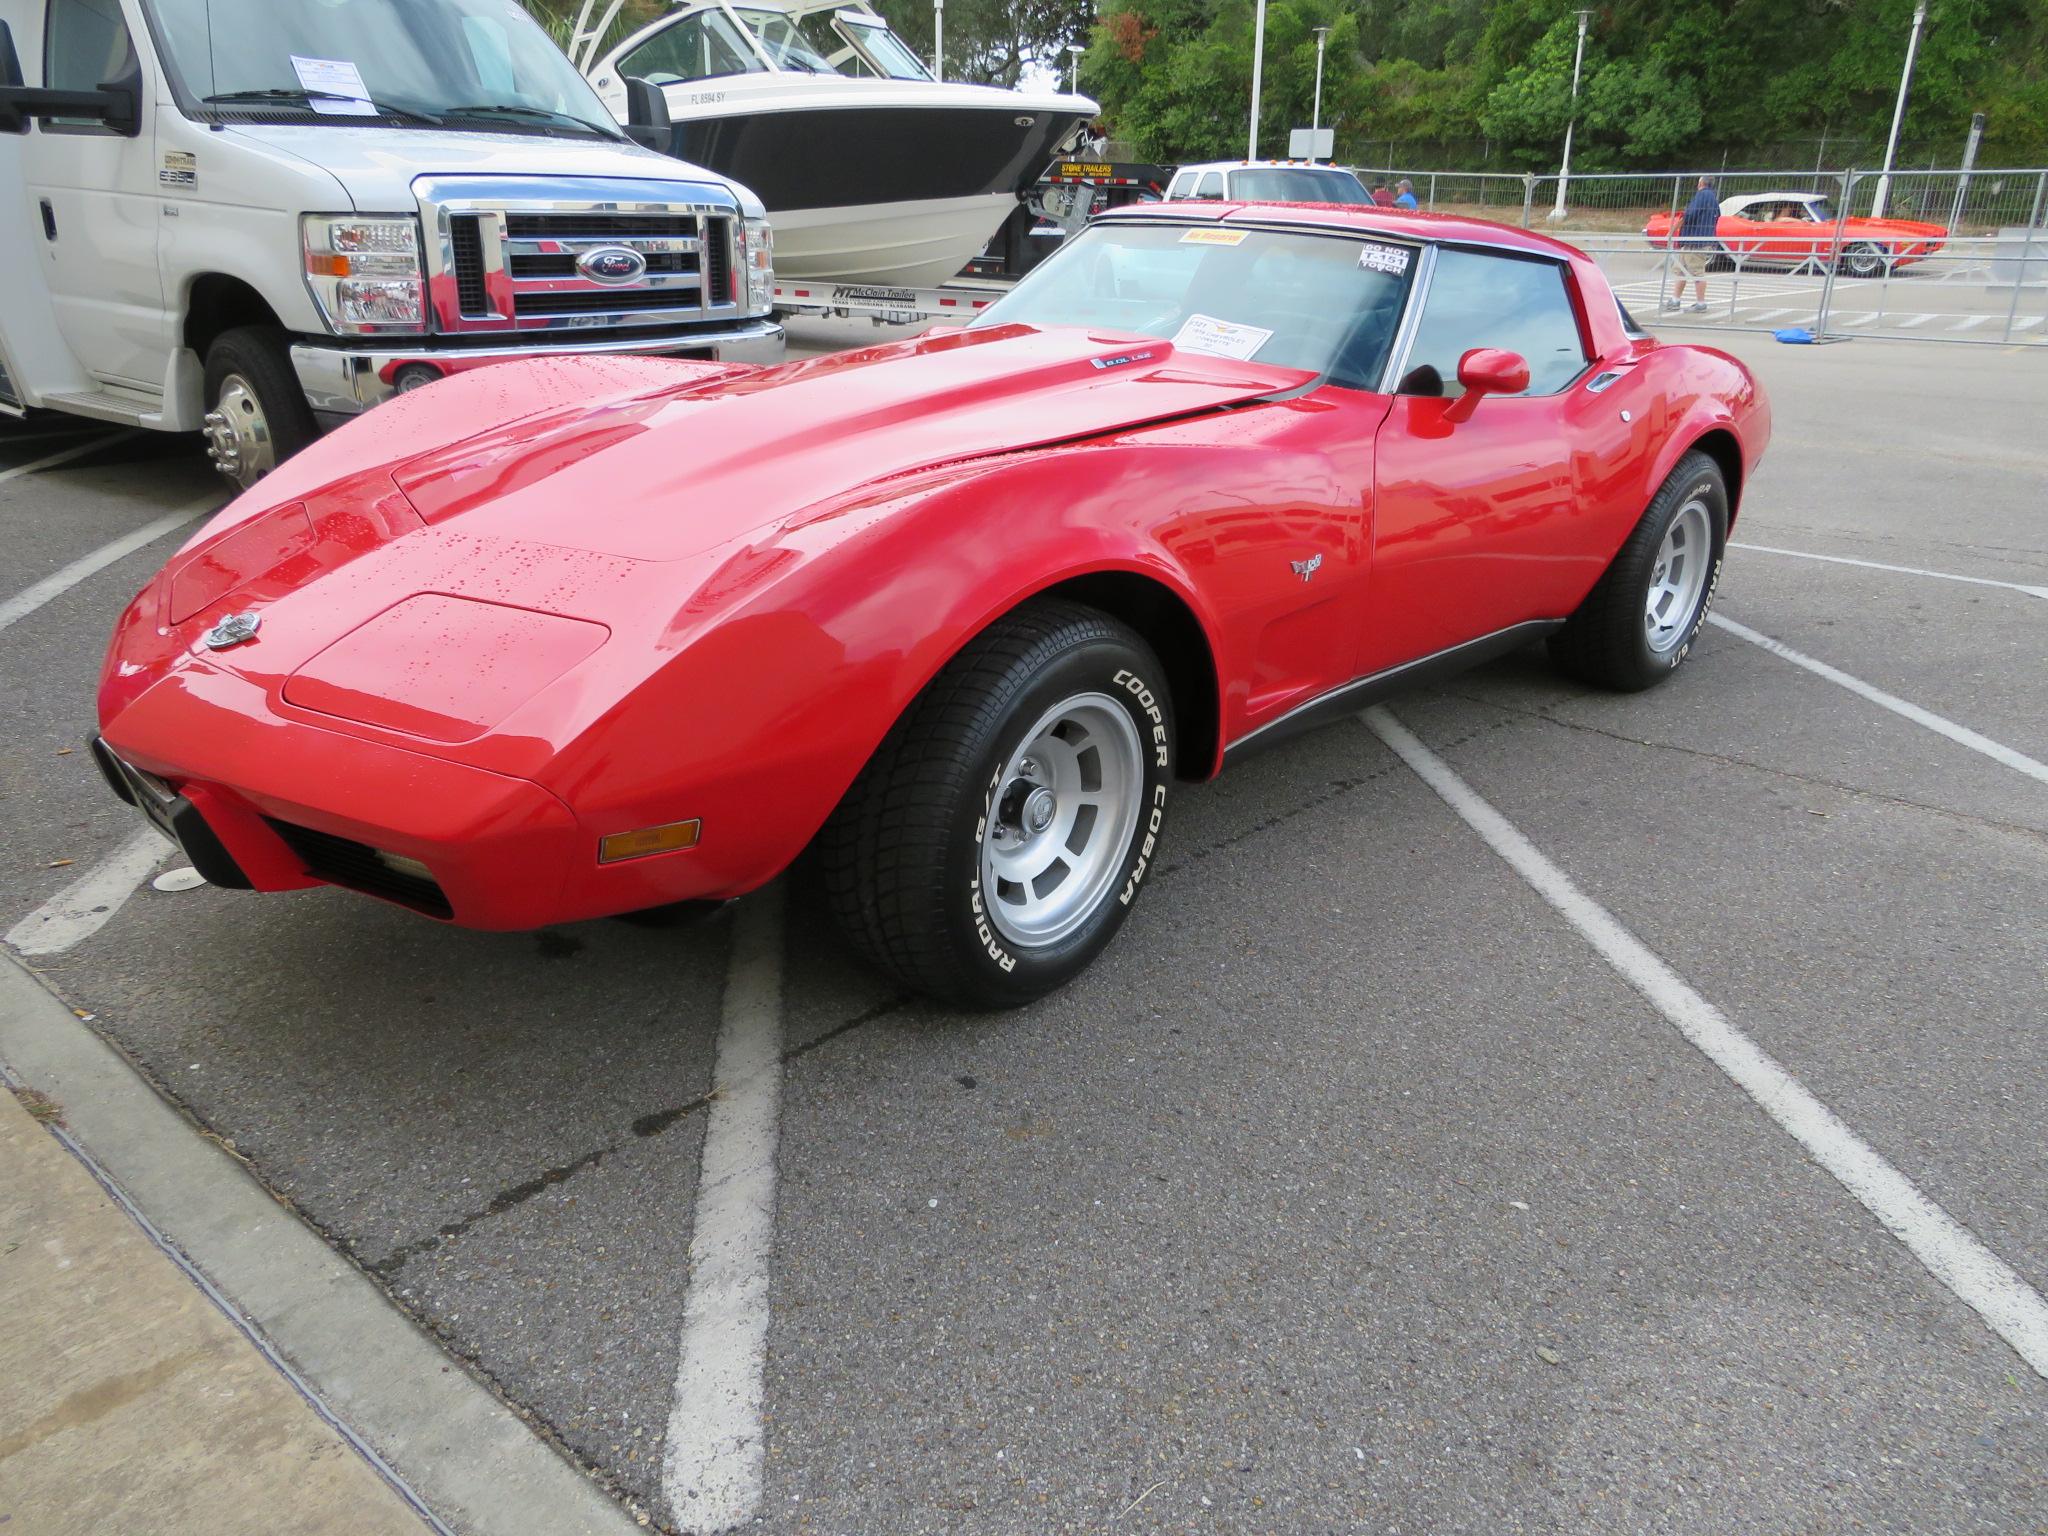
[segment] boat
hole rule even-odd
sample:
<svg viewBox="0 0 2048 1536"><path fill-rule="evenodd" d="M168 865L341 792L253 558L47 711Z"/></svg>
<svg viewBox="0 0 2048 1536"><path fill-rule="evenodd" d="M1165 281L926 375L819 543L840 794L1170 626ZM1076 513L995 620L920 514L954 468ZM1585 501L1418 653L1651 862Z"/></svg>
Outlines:
<svg viewBox="0 0 2048 1536"><path fill-rule="evenodd" d="M670 119L666 152L739 181L763 199L774 234L776 277L883 288L928 288L949 281L983 248L1051 161L1080 140L1098 105L1085 95L941 82L862 0L679 0L672 13L634 32L591 61L610 16L578 15L569 50L613 115L627 122L636 79L658 88Z"/></svg>

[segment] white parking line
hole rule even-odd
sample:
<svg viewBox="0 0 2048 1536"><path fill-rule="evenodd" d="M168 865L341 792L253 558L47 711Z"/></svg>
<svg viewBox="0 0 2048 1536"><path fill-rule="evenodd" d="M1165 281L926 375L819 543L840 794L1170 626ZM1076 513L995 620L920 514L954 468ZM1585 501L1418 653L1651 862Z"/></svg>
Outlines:
<svg viewBox="0 0 2048 1536"><path fill-rule="evenodd" d="M1385 709L1374 705L1361 717L1375 735L1407 763L1471 828L1580 933L1612 968L1790 1135L1914 1254L1932 1275L1972 1309L2038 1373L2048 1378L2048 1302L1968 1230L1931 1200L1601 906L1582 892L1520 832Z"/></svg>
<svg viewBox="0 0 2048 1536"><path fill-rule="evenodd" d="M745 899L736 912L714 1071L715 1092L703 1146L680 1345L680 1364L663 1453L662 1486L672 1519L683 1529L698 1534L729 1530L752 1518L761 1498L765 1451L762 1414L763 1368L768 1324L781 1077L783 898L778 884Z"/></svg>
<svg viewBox="0 0 2048 1536"><path fill-rule="evenodd" d="M1730 548L1770 553L1817 561L1847 565L1959 582L2005 588L2048 599L2048 586L2035 586L1843 557L1730 541Z"/></svg>
<svg viewBox="0 0 2048 1536"><path fill-rule="evenodd" d="M134 832L115 852L12 927L4 940L21 954L35 956L60 953L85 940L106 924L169 852L173 845L152 826L145 825Z"/></svg>
<svg viewBox="0 0 2048 1536"><path fill-rule="evenodd" d="M139 434L140 429L123 429L60 451L30 463L0 471L0 483L29 475L64 463Z"/></svg>
<svg viewBox="0 0 2048 1536"><path fill-rule="evenodd" d="M2048 765L1889 693L1793 649L1776 640L1718 614L1712 614L1708 622L1804 668L1914 722L2048 785Z"/></svg>
<svg viewBox="0 0 2048 1536"><path fill-rule="evenodd" d="M1910 316L1897 322L1899 328L1904 329L1924 326L1936 319L1944 317L1937 314L1925 313Z"/></svg>
<svg viewBox="0 0 2048 1536"><path fill-rule="evenodd" d="M213 493L156 519L73 562L0 603L0 630L8 627L92 575L181 526L222 505L220 493Z"/></svg>

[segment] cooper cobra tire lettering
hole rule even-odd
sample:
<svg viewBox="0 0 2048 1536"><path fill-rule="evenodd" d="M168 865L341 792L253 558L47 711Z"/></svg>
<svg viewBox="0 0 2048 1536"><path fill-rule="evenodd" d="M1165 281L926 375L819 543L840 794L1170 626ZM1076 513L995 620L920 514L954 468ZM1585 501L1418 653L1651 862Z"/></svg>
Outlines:
<svg viewBox="0 0 2048 1536"><path fill-rule="evenodd" d="M1155 752L1154 766L1163 768L1170 765L1170 756L1165 719L1154 694L1143 680L1127 670L1120 669L1112 679L1113 683L1122 687L1133 696L1147 715L1150 723L1150 736Z"/></svg>

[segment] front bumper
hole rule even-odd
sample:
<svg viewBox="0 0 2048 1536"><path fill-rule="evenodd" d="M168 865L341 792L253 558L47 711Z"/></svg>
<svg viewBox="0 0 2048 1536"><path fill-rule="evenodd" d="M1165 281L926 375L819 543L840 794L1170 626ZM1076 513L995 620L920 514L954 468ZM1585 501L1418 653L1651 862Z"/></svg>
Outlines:
<svg viewBox="0 0 2048 1536"><path fill-rule="evenodd" d="M357 416L409 387L468 369L502 362L569 355L614 354L693 357L721 362L775 365L784 360L785 334L781 325L764 317L660 336L573 342L557 330L545 341L535 337L504 345L435 345L433 337L402 343L387 339L367 348L295 342L290 349L295 370L312 410L325 419Z"/></svg>

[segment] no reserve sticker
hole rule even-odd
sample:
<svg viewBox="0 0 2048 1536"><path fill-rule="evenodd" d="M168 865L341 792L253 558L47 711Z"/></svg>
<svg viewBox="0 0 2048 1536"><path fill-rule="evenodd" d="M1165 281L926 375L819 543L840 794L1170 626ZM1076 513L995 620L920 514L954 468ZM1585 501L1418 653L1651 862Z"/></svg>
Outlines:
<svg viewBox="0 0 2048 1536"><path fill-rule="evenodd" d="M1396 275L1405 274L1410 262L1411 253L1407 248L1373 243L1368 243L1361 246L1358 263L1361 268Z"/></svg>
<svg viewBox="0 0 2048 1536"><path fill-rule="evenodd" d="M1181 238L1180 243L1190 243L1223 246L1235 246L1241 244L1249 232L1244 230L1205 228L1188 230Z"/></svg>
<svg viewBox="0 0 2048 1536"><path fill-rule="evenodd" d="M1198 313L1190 316L1171 341L1177 350L1240 360L1250 360L1273 334L1272 330L1228 322Z"/></svg>

